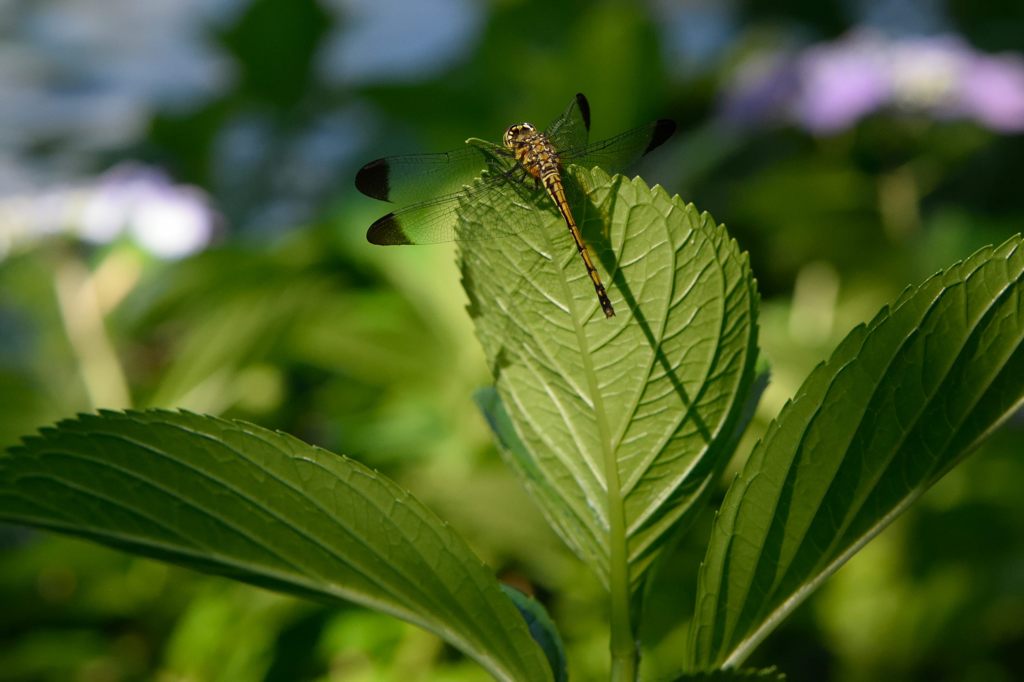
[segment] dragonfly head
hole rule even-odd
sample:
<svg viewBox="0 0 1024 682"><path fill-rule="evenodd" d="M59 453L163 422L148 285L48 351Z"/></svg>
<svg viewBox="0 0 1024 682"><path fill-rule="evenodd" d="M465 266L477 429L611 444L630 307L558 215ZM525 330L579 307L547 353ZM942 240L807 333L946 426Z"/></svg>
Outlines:
<svg viewBox="0 0 1024 682"><path fill-rule="evenodd" d="M536 127L529 123L521 123L510 126L506 131L504 137L504 145L510 149L514 149L517 144L521 142L522 138L536 133Z"/></svg>

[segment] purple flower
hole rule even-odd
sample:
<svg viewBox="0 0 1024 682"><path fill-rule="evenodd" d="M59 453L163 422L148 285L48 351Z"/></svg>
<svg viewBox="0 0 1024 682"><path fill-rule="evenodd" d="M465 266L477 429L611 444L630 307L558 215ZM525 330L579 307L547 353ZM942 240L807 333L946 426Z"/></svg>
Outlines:
<svg viewBox="0 0 1024 682"><path fill-rule="evenodd" d="M797 63L799 86L790 106L790 116L814 133L832 133L846 128L883 105L892 97L892 85L887 75L887 55L873 36L855 36L847 41L813 46L804 51Z"/></svg>
<svg viewBox="0 0 1024 682"><path fill-rule="evenodd" d="M985 55L973 59L966 76L960 85L959 100L964 113L990 129L1001 132L1024 132L1024 59L1017 55L989 56Z"/></svg>
<svg viewBox="0 0 1024 682"><path fill-rule="evenodd" d="M816 134L832 134L850 127L866 115L887 107L931 116L936 119L967 118L998 132L1024 131L1024 60L1017 54L989 55L977 51L957 36L891 39L870 31L854 31L835 41L809 46L797 54L742 65L727 88L721 115L727 120L747 124L787 119Z"/></svg>
<svg viewBox="0 0 1024 682"><path fill-rule="evenodd" d="M719 113L727 122L743 126L751 126L768 121L774 121L783 119L789 103L795 97L800 85L795 59L786 54L762 54L755 58L748 59L739 66L730 86L723 94Z"/></svg>

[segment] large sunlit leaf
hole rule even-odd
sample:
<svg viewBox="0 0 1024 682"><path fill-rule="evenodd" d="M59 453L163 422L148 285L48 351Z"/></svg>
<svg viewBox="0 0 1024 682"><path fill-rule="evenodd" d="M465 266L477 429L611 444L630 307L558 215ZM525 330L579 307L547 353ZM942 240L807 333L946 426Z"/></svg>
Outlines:
<svg viewBox="0 0 1024 682"><path fill-rule="evenodd" d="M544 194L507 195L498 204L463 206L461 229L468 234L485 230L519 231L514 237L463 242L459 254L472 317L496 381L497 396L482 396L488 416L505 445L513 444L508 454L548 518L571 548L607 581L613 516L624 519L630 577L635 584L679 519L698 500L724 464L727 443L752 381L756 351L755 288L746 259L720 225L658 188L649 188L643 181L573 168L569 198L618 315L606 319L565 225ZM524 211L519 206L532 202L536 210Z"/></svg>
<svg viewBox="0 0 1024 682"><path fill-rule="evenodd" d="M0 519L90 538L105 544L290 593L332 602L353 601L426 627L474 658L501 680L550 680L551 672L540 648L531 639L527 625L487 568L471 552L464 541L420 503L388 479L348 459L307 445L286 435L243 423L185 413L150 411L84 416L45 430L0 458Z"/></svg>
<svg viewBox="0 0 1024 682"><path fill-rule="evenodd" d="M827 577L981 441L1024 402L1024 254L1019 236L996 248L988 248L904 294L866 326L855 328L825 364L815 369L760 442L728 492L716 522L699 583L697 614L691 643L694 669L738 665L775 625Z"/></svg>

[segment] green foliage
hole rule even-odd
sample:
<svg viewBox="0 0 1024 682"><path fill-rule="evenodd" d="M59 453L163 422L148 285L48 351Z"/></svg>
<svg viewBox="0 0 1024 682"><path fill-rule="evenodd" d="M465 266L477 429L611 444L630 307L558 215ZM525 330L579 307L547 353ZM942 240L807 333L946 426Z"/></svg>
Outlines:
<svg viewBox="0 0 1024 682"><path fill-rule="evenodd" d="M500 680L547 679L551 672L519 615L491 575L456 534L407 493L382 476L354 462L304 444L288 436L243 423L184 413L149 411L84 416L43 431L0 459L0 518L91 538L109 545L307 597L334 602L349 600L398 616L432 630L479 661Z"/></svg>
<svg viewBox="0 0 1024 682"><path fill-rule="evenodd" d="M527 624L534 640L544 651L554 675L554 682L567 682L568 674L565 650L559 631L542 604L535 599L529 597L518 590L506 584L501 584L502 589L517 607Z"/></svg>
<svg viewBox="0 0 1024 682"><path fill-rule="evenodd" d="M496 383L475 397L509 461L561 537L610 589L613 677L634 679L636 627L628 606L652 562L689 523L731 455L763 386L755 378L758 297L745 255L712 218L640 181L572 167L568 175L571 205L600 265L618 316L606 320L560 217L539 193L511 190L492 203L462 206L460 230L506 231L515 237L463 242L458 255L470 313ZM334 605L352 601L425 627L460 649L501 680L567 679L567 649L543 605L499 584L458 534L391 480L348 459L244 422L161 411L104 412L47 428L0 458L0 518L96 540L100 543ZM698 582L696 611L686 660L675 661L697 680L781 679L774 670L734 671L756 645L833 572L991 433L1024 401L1024 254L1019 237L979 253L901 295L868 325L857 327L809 377L757 446L720 506ZM170 383L179 394L221 365L238 369L259 357L236 358L232 344L217 344L215 313L183 344L198 369ZM318 275L284 298L300 320L311 317L304 293L330 291ZM201 346L214 345L204 370ZM268 297L261 288L243 308ZM257 330L275 327L249 315ZM539 210L518 210L524 200Z"/></svg>
<svg viewBox="0 0 1024 682"><path fill-rule="evenodd" d="M0 197L0 450L43 425L96 408L170 407L249 420L380 468L449 521L495 572L532 587L561 628L573 679L597 679L606 670L608 613L600 585L563 546L493 452L487 427L466 397L489 381L448 247L385 250L365 244L365 228L381 212L357 197L349 179L362 162L380 155L448 150L472 134L494 139L510 122L548 120L574 91L586 92L594 107L594 140L662 115L681 122L677 136L643 167L645 175L727 223L758 277L758 353L771 361L772 379L738 448L739 462L811 371L855 325L870 318L905 288L988 244L999 244L1024 226L1023 137L894 106L838 133L819 134L750 113L741 126L724 125L719 105L737 82L790 57L807 42L855 31L864 19L898 33L939 23L998 63L1012 64L1022 48L1024 3L929 3L919 13L876 13L868 3L734 3L729 5L670 3L439 3L449 10L388 14L383 3L298 3L281 0L205 3L89 3L11 3L1 30L19 58L5 62L4 77L16 85ZM487 674L425 631L366 609L316 605L63 537L3 524L0 533L0 677L54 682L75 679L327 680L479 680ZM751 664L777 664L793 680L1023 680L1024 557L1024 420L1016 418L942 479L759 644ZM211 249L180 260L160 260L140 251L130 228L113 244L79 224L110 198L103 173L117 163L143 160L204 191L223 219ZM698 564L703 557L706 516L649 571L640 637L647 680L667 680L679 673ZM76 310L54 294L70 272L102 306L89 335L69 335ZM479 394L519 464L531 458L493 388ZM1013 91L977 82L981 104L1012 99ZM105 350L122 372L90 372L89 361ZM582 272L559 223L551 234L566 247L566 272ZM110 400L92 382L126 385L129 402ZM777 102L793 83L760 93ZM707 496L716 507L723 491L715 481ZM102 183L98 204L86 191Z"/></svg>
<svg viewBox="0 0 1024 682"><path fill-rule="evenodd" d="M1024 253L1018 236L997 248L988 248L905 293L867 325L856 328L809 377L754 450L720 509L699 581L697 615L692 638L692 659L696 670L740 663L754 646L825 579L1001 424L1024 402Z"/></svg>
<svg viewBox="0 0 1024 682"><path fill-rule="evenodd" d="M492 204L463 205L460 228L506 231L516 237L463 242L458 256L476 330L496 381L476 398L509 461L561 537L609 588L614 673L631 680L636 664L628 602L654 559L688 524L735 448L762 388L755 384L757 292L745 257L711 217L637 180L572 167L569 174L570 199L584 234L599 258L618 316L606 320L560 217L539 194L511 190ZM567 679L566 648L542 605L498 584L459 536L395 483L360 464L244 422L161 411L105 412L48 428L0 458L0 518L96 540L104 544L331 604L352 601L417 624L449 641L502 680ZM677 661L699 679L780 679L776 672L733 670L798 603L977 445L1024 400L1023 252L1020 237L981 252L909 291L846 339L809 377L758 444L721 505L699 578L688 660ZM536 202L538 211L519 211L522 201ZM233 357L226 346L211 357Z"/></svg>
<svg viewBox="0 0 1024 682"><path fill-rule="evenodd" d="M576 218L608 274L610 295L620 314L604 320L592 287L560 216L552 210L514 212L515 195L507 196L508 204L463 207L464 229L518 229L508 221L532 218L537 223L513 238L464 243L460 251L461 269L477 333L492 369L501 406L484 396L485 410L510 455L509 459L565 542L607 583L615 544L626 540L630 581L636 584L677 524L703 495L727 461L731 436L752 381L756 354L755 287L745 258L723 228L659 188L650 189L640 180L575 169L575 183L591 188L589 194L575 193ZM516 436L509 431L499 410L508 411ZM625 523L616 530L615 516Z"/></svg>

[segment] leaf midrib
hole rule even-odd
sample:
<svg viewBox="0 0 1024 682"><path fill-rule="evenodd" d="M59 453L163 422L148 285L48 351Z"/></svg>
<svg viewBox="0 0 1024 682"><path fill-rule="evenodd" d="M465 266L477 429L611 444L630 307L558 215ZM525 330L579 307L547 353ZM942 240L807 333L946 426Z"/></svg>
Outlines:
<svg viewBox="0 0 1024 682"><path fill-rule="evenodd" d="M864 503L905 443L912 429L905 429L892 450L888 462L872 477L870 486L864 486L867 495L862 495L860 500L852 502L844 519L837 529L825 555L841 544L846 531L855 519ZM986 315L999 300L995 298L991 300L969 328L965 329L964 340L948 366L941 381L937 381L932 390L916 409L913 416L913 423L917 424L928 406L941 391L946 380L957 365L967 343L983 322ZM921 332L921 327L950 293L950 287L943 284L930 304L919 315L918 320L893 351L881 373L882 378L888 375L901 353L915 342ZM878 382L872 389L864 411L859 415L857 425L851 432L851 437L844 448L848 450L862 430L869 411L885 382ZM982 263L956 284L966 288L968 280L978 273L986 263ZM834 475L821 499L827 499L836 481ZM786 574L782 573L772 587L773 593L785 580ZM806 533L814 524L810 523L797 546L804 544ZM887 319L892 319L899 309L893 311ZM1013 285L1008 284L999 295ZM835 474L839 473L841 467L837 467ZM787 566L793 566L791 560Z"/></svg>
<svg viewBox="0 0 1024 682"><path fill-rule="evenodd" d="M732 663L738 664L742 659L738 653L749 651L744 646L751 647L762 640L762 632L768 630L781 615L787 613L787 606L830 574L827 569L840 564L875 536L870 531L883 527L888 520L906 508L928 488L928 482L908 490L893 507L893 511L886 515L853 543L847 551L840 554L833 560L820 562L811 572L815 578L807 584L794 591L793 595L759 617L756 612L750 620L761 620L762 626L753 630L740 641L726 661L725 665ZM1015 280L1006 284L998 293L990 298L983 311L978 313L974 322L964 336L964 342L960 346L945 372L941 381L936 382L934 389L915 414L914 423L917 424L921 415L939 393L953 370L960 362L964 351L969 341L984 322L986 317L995 306L1001 303L1006 292L1021 281L1022 274L1018 274ZM918 334L922 323L935 311L936 307L946 296L951 289L950 285L942 284L929 304L919 315L919 320L902 339L898 347L893 350L881 374L883 377L888 373L897 357ZM829 556L834 549L850 539L845 537L845 532L856 518L868 495L855 504L851 504L843 522L839 527L827 551L823 552L823 557ZM825 399L846 368L858 358L863 349L863 345L842 367L837 370L823 394L822 402L807 421L807 426L801 434L800 442L802 443L810 427L824 406ZM967 273L957 273L958 281L953 284L966 287L971 278L978 275L987 265L991 265L993 261L982 261ZM868 411L866 408L859 418L857 427L852 430L846 450L861 429ZM885 322L892 319L900 308L892 309L887 316L868 328L868 334L872 333ZM892 451L899 452L912 430L906 429ZM785 571L774 581L770 592L774 594L787 577ZM882 384L878 383L872 388L871 397L865 402L866 406L871 406ZM874 477L875 485L892 463L891 457L883 470ZM759 565L764 556L763 543L757 554ZM806 537L806 533L813 524L808 524L803 537L797 545L802 545ZM957 426L958 428L971 413L969 408ZM914 293L922 291L928 286L929 282L925 282ZM873 485L865 488L869 493L877 487ZM978 400L986 393L984 389L978 393ZM1007 260L1017 249L1016 247L1003 260ZM750 581L747 587L747 595L754 581ZM829 496L827 490L821 499L825 499ZM828 490L835 484L834 476ZM864 343L870 337L865 334ZM776 497L774 509L779 501ZM937 275L934 279L939 279L942 275ZM986 387L991 385L992 377ZM737 630L735 625L731 631ZM904 305L913 299L908 299ZM792 560L787 565L792 566ZM977 405L977 398L973 404Z"/></svg>
<svg viewBox="0 0 1024 682"><path fill-rule="evenodd" d="M291 522L227 481L193 465L190 461L175 458L163 451L122 434L93 430L91 434L123 442L146 451L175 466L181 466L229 492L242 502L261 511L288 528L312 546L319 548L340 564L358 572L385 595L389 593L376 578L373 572L364 572L337 553L329 542L300 530ZM225 517L216 514L192 496L183 497L180 490L167 488L158 481L132 469L126 469L102 458L89 457L56 449L38 451L42 454L72 457L86 461L96 466L110 469L157 490L187 506L263 550L298 574L302 572L301 566L293 563L270 546ZM364 539L342 524L335 514L331 514L317 502L280 478L276 473L254 462L225 441L218 441L205 434L167 424L171 428L202 438L225 448L266 474L280 485L308 500L328 518L333 520L346 536L362 546L364 551L376 557L378 553L366 545ZM149 521L158 527L165 528L163 524L135 506L128 506L97 493L93 488L77 488L93 497L122 508ZM413 592L419 592L422 585L421 579L410 580L409 576L399 572L403 582L413 587ZM266 446L275 449L279 448L257 437ZM305 461L323 470L320 464L307 459ZM203 549L213 552L214 548L202 544ZM372 501L361 495L368 504ZM426 603L434 603L429 596ZM247 437L253 435L243 431Z"/></svg>
<svg viewBox="0 0 1024 682"><path fill-rule="evenodd" d="M64 477L48 473L21 474L18 480L33 478L50 481L122 510L181 540L177 545L156 542L145 535L117 533L91 523L88 531L79 526L35 520L35 525L128 547L149 548L161 556L192 558L196 564L215 564L243 575L258 575L278 584L294 586L310 594L328 594L342 600L360 603L436 632L466 651L495 675L506 679L503 673L511 669L504 660L489 653L500 648L486 643L494 641L492 628L480 627L474 614L466 612L456 600L454 611L449 601L433 601L420 576L414 582L398 571L403 583L419 595L420 603L429 606L435 613L448 614L443 618L425 618L422 610L405 610L400 605L400 600L382 601L365 591L347 590L328 577L316 573L321 582L312 583L305 579L302 568L276 552L269 544L261 542L228 518L211 513L199 500L181 495L180 489L169 489L143 473L103 459L71 451L51 441L48 448L35 450L41 456L73 457L94 466L104 467L142 483L171 497L276 558L286 570L269 569L267 562L241 562L227 558L214 547L194 544L135 505L127 505L92 488L75 485ZM336 553L330 544L300 531L271 508L258 504L252 497L212 473L196 467L190 460L174 458L156 446L142 443L127 435L93 428L86 432L69 432L65 437L101 436L141 449L210 481L286 526L306 542L324 551L341 565L357 572L363 580L376 585L379 595L394 596L394 591L381 587L373 572L362 571ZM329 519L338 523L337 515L330 513L314 498L297 489L272 469L254 462L225 440L169 422L161 422L163 426L224 448L257 469L282 486L310 502ZM256 440L272 451L287 457L285 444L272 443L260 435L223 421L220 426L230 433ZM320 469L379 510L372 496L363 495L312 457L299 457L301 461ZM462 621L477 637L471 639L444 625L449 620ZM365 545L360 535L340 524L346 535ZM33 498L32 505L53 509ZM435 539L441 547L448 545L435 533ZM382 555L369 548L370 555L384 559ZM31 517L18 517L15 521L24 522ZM135 425L144 426L142 422L131 420ZM420 523L420 530L431 525ZM420 560L430 563L419 553Z"/></svg>

